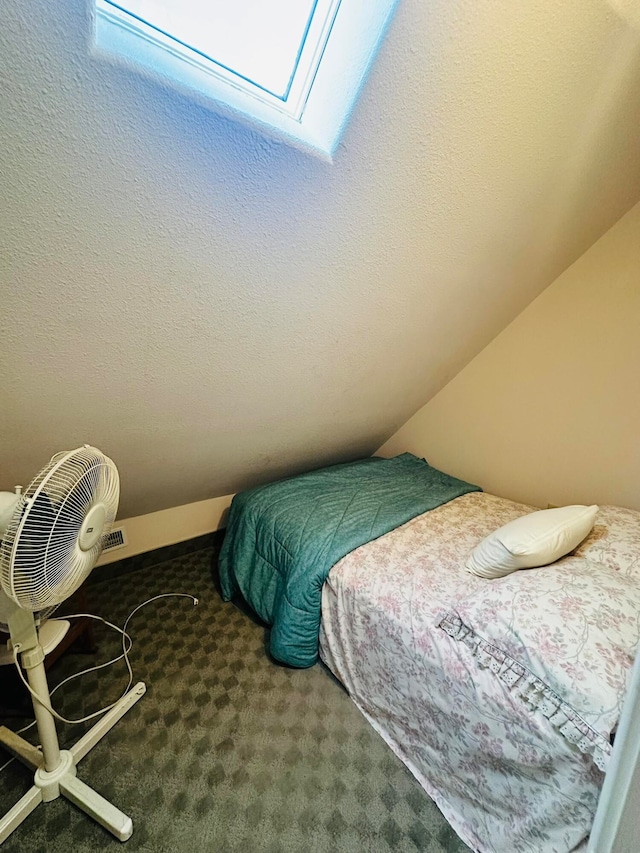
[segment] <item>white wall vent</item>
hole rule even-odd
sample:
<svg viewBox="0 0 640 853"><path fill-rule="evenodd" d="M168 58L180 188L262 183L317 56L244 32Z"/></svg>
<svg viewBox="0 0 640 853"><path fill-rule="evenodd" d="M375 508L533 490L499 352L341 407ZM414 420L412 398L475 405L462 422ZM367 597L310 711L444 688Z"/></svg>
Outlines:
<svg viewBox="0 0 640 853"><path fill-rule="evenodd" d="M103 549L103 552L111 551L123 547L127 545L127 536L124 527L112 529L110 533L106 536Z"/></svg>

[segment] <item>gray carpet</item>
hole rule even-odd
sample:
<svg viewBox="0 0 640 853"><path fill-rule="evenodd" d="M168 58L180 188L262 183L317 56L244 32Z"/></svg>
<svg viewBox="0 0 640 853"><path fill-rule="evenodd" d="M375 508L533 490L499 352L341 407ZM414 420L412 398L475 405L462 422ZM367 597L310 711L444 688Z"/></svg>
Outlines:
<svg viewBox="0 0 640 853"><path fill-rule="evenodd" d="M132 620L134 677L147 683L148 692L80 764L78 776L134 818L134 834L126 844L126 851L213 851L253 853L351 853L395 851L441 853L467 850L403 765L363 718L340 685L321 664L307 670L292 670L273 663L265 652L266 629L235 605L222 603L211 577L212 552L209 548L113 579L101 581L88 588L91 611L120 624L138 603L160 592L188 592L200 598L198 607L179 597L150 604ZM42 805L6 840L1 853L80 853L119 849L120 843L64 799ZM126 676L120 665L70 683L56 694L54 704L66 715L77 718L118 697ZM15 761L0 774L0 811L5 812L31 784L30 773ZM51 669L51 684L95 660L70 651ZM95 663L117 653L118 641L101 627L95 629L99 648ZM87 726L60 726L62 746L75 742ZM18 729L21 720L3 721Z"/></svg>

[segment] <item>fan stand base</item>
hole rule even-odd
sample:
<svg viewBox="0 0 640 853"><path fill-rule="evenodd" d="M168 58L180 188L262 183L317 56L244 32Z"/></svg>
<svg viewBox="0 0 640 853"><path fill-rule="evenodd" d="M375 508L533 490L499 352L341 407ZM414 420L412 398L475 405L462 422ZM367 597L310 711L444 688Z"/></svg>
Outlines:
<svg viewBox="0 0 640 853"><path fill-rule="evenodd" d="M35 772L34 785L0 820L0 845L17 828L40 803L48 802L63 796L69 800L113 834L119 841L125 841L132 835L133 827L131 819L90 787L76 777L76 768L78 763L111 729L118 721L146 693L146 684L139 682L69 750L60 750L59 761L53 770L46 771L43 753L27 741L5 727L0 727L0 744Z"/></svg>

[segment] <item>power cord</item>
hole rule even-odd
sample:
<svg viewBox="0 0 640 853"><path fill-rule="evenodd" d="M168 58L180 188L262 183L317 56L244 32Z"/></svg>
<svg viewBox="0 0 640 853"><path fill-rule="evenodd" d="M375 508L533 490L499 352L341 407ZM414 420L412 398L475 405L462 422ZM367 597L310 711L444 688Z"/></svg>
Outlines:
<svg viewBox="0 0 640 853"><path fill-rule="evenodd" d="M78 677L107 667L124 659L129 675L128 683L120 698L114 702L91 714L76 720L67 719L54 710L51 704L38 695L29 684L22 672L18 658L21 648L19 643L13 647L14 662L21 680L33 698L49 711L58 721L70 724L80 724L91 720L105 713L115 706L129 691L133 682L133 672L128 656L134 642L126 631L130 621L137 612L149 604L160 599L174 597L183 597L190 598L195 606L199 603L197 598L191 594L179 593L167 593L154 596L139 605L130 612L121 628L96 615L83 613L68 615L64 619L74 619L84 617L99 621L111 628L122 636L122 654L104 663L89 667L65 678L50 692L50 697L65 684ZM36 724L35 720L15 733L22 734ZM0 767L0 773L16 759L12 758Z"/></svg>

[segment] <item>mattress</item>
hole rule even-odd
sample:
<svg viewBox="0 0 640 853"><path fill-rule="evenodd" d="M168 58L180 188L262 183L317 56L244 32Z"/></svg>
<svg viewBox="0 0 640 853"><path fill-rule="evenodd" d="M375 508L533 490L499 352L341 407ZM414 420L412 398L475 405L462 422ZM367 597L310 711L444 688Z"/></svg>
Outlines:
<svg viewBox="0 0 640 853"><path fill-rule="evenodd" d="M592 756L566 739L546 716L535 712L488 667L480 667L472 649L463 642L456 642L438 626L453 601L460 600L488 582L464 571L464 557L488 533L533 508L490 495L473 492L423 514L382 537L349 553L333 567L323 587L319 656L342 683L364 715L416 777L462 839L478 853L565 853L585 849L603 777Z"/></svg>

